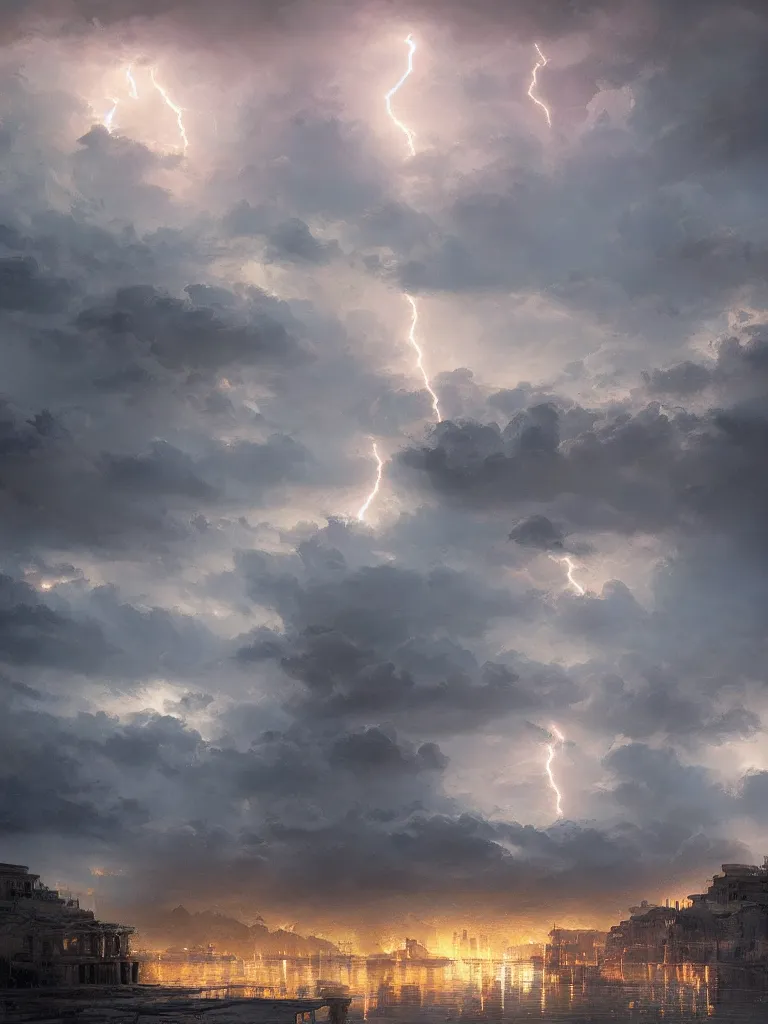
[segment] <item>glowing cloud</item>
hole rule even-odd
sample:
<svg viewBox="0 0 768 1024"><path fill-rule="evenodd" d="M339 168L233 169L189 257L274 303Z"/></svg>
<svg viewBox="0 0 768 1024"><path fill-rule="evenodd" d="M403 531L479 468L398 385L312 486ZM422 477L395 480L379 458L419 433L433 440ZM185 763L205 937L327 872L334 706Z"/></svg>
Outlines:
<svg viewBox="0 0 768 1024"><path fill-rule="evenodd" d="M183 110L173 102L166 91L157 81L155 75L154 67L150 72L152 83L163 99L166 104L176 115L177 123L182 141L184 154L188 150L189 142L183 120Z"/></svg>
<svg viewBox="0 0 768 1024"><path fill-rule="evenodd" d="M556 726L552 725L551 731L555 738L556 742L547 743L547 750L548 754L545 766L546 772L549 780L549 784L555 795L556 809L556 815L559 819L563 815L562 806L562 795L556 783L552 767L556 754L556 746L562 746L566 739Z"/></svg>
<svg viewBox="0 0 768 1024"><path fill-rule="evenodd" d="M409 48L407 69L396 84L385 94L385 103L388 115L399 130L405 135L411 156L415 156L416 152L414 144L415 134L395 116L392 109L391 100L411 74L413 70L413 55L416 49L416 45L409 33L405 41Z"/></svg>
<svg viewBox="0 0 768 1024"><path fill-rule="evenodd" d="M418 311L415 299L406 293L405 297L411 306L412 316L408 339L410 344L417 353L417 366L422 376L425 388L431 396L433 408L437 422L440 423L442 418L440 411L438 398L432 387L428 376L423 364L423 353L416 339L416 331L418 323Z"/></svg>
<svg viewBox="0 0 768 1024"><path fill-rule="evenodd" d="M378 494L382 478L383 466L384 464L379 455L376 442L372 442L372 452L377 464L377 471L374 486L356 515L359 522L364 522L366 514L372 502Z"/></svg>
<svg viewBox="0 0 768 1024"><path fill-rule="evenodd" d="M551 127L551 118L549 108L533 93L537 86L537 72L548 64L548 60L541 51L538 44L534 44L539 58L532 70L532 76L527 96L544 111L548 126Z"/></svg>

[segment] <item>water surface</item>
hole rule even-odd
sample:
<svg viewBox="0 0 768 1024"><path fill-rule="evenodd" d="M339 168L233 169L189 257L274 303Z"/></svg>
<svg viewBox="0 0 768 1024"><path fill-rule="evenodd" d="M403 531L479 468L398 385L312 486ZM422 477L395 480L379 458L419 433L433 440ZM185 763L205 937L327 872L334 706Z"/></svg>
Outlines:
<svg viewBox="0 0 768 1024"><path fill-rule="evenodd" d="M275 997L312 997L321 992L348 994L352 999L349 1022L379 1021L383 1024L437 1024L441 1022L507 1022L531 1020L581 1024L614 1021L660 1022L708 1019L736 1024L768 1024L768 971L755 968L721 968L686 965L671 967L637 965L614 971L578 968L553 974L529 964L492 961L455 961L439 965L387 961L376 963L355 958L307 959L258 958L252 961L145 964L143 980L169 984L211 986L210 997L236 994Z"/></svg>

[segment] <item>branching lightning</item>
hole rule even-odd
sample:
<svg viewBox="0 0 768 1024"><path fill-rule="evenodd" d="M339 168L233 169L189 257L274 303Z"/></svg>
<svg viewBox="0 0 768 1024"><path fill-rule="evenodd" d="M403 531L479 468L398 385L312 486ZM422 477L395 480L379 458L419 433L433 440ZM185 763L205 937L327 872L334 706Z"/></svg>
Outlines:
<svg viewBox="0 0 768 1024"><path fill-rule="evenodd" d="M548 60L541 51L538 44L534 44L539 58L532 70L532 76L527 95L536 104L544 111L548 126L551 127L551 118L549 108L533 93L537 86L537 75L539 70L548 64Z"/></svg>
<svg viewBox="0 0 768 1024"><path fill-rule="evenodd" d="M358 521L363 522L366 514L371 504L379 492L384 464L379 455L376 442L372 442L372 452L377 464L377 471L374 486L363 504L360 508L357 514Z"/></svg>
<svg viewBox="0 0 768 1024"><path fill-rule="evenodd" d="M556 815L558 818L562 817L562 795L556 783L552 769L552 765L556 755L556 746L561 745L565 742L565 738L556 726L552 725L551 731L556 740L547 744L547 750L548 754L546 762L546 772L549 780L549 784L555 795L556 803Z"/></svg>
<svg viewBox="0 0 768 1024"><path fill-rule="evenodd" d="M582 596L586 593L585 589L573 576L574 570L578 568L569 556L564 556L561 558L552 555L548 556L554 561L567 566L567 578L569 583L575 592Z"/></svg>
<svg viewBox="0 0 768 1024"><path fill-rule="evenodd" d="M385 94L385 102L387 113L390 118L396 126L405 135L411 156L415 156L416 154L414 143L415 134L395 116L392 109L391 100L411 74L413 70L413 56L416 49L416 45L409 33L405 41L409 48L407 69L396 84Z"/></svg>
<svg viewBox="0 0 768 1024"><path fill-rule="evenodd" d="M157 81L155 75L155 69L151 68L150 73L152 83L168 107L175 113L180 135L182 140L184 154L188 150L189 142L183 120L183 110L172 101L167 92Z"/></svg>
<svg viewBox="0 0 768 1024"><path fill-rule="evenodd" d="M410 344L417 353L417 366L422 375L425 387L431 397L433 410L438 423L440 423L442 418L440 413L438 397L432 388L429 378L423 364L423 353L416 339L416 331L418 323L418 311L415 299L410 295L406 293L405 297L411 306L412 316L408 339Z"/></svg>

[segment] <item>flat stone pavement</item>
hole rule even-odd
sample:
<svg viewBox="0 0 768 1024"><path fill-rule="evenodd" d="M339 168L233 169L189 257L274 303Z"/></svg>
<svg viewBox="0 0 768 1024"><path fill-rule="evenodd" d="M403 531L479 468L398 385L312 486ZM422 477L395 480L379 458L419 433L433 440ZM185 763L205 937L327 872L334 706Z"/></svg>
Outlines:
<svg viewBox="0 0 768 1024"><path fill-rule="evenodd" d="M185 989L138 985L118 988L81 987L68 989L0 990L0 1021L4 1024L145 1024L242 1024L294 1024L298 1015L330 1006L330 1020L342 1022L347 999L276 999L254 998L237 994L237 989Z"/></svg>

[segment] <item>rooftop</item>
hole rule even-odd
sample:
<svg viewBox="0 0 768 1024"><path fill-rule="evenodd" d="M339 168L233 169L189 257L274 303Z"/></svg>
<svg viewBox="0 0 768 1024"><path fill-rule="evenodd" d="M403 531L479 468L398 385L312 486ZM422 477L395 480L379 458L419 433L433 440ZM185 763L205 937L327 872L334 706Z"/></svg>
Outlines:
<svg viewBox="0 0 768 1024"><path fill-rule="evenodd" d="M0 874L10 874L22 876L28 876L31 878L39 878L39 875L30 875L28 867L24 865L5 863L0 863Z"/></svg>

